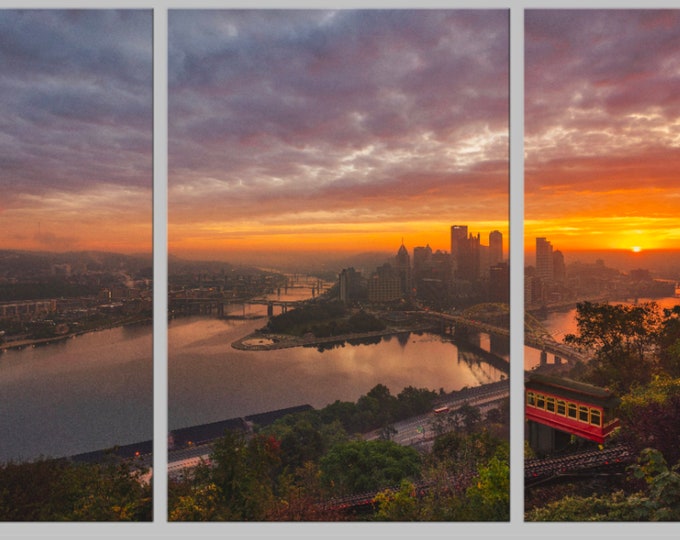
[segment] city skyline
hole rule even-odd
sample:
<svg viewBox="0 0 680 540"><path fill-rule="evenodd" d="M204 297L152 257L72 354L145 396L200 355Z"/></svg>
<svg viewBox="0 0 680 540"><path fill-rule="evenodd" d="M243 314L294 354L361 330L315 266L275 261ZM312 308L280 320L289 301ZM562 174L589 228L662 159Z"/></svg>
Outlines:
<svg viewBox="0 0 680 540"><path fill-rule="evenodd" d="M194 258L239 256L253 252L294 253L389 251L405 237L410 245L449 250L448 225L454 222L467 222L473 230L499 230L508 235L508 12L503 10L295 11L173 11L169 12L169 253Z"/></svg>
<svg viewBox="0 0 680 540"><path fill-rule="evenodd" d="M680 12L659 10L527 10L525 14L525 251L532 252L535 237L548 237L564 251L587 250L618 250L642 254L648 251L677 249L680 244L680 227L677 220L680 119L680 100L678 91Z"/></svg>
<svg viewBox="0 0 680 540"><path fill-rule="evenodd" d="M0 58L4 70L0 82L0 152L2 156L0 219L3 235L0 249L59 251L96 250L132 253L151 251L152 211L152 10L92 10L3 10L0 14Z"/></svg>

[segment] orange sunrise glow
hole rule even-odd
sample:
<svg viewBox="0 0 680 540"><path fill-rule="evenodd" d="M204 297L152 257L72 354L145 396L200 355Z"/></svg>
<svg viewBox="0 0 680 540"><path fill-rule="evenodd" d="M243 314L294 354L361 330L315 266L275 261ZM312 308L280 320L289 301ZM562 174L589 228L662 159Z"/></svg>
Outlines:
<svg viewBox="0 0 680 540"><path fill-rule="evenodd" d="M77 15L61 10L8 11L1 20L3 72L0 88L0 116L3 120L2 155L0 209L1 248L57 252L91 250L131 253L150 253L152 248L152 73L152 15L150 11L83 11Z"/></svg>
<svg viewBox="0 0 680 540"><path fill-rule="evenodd" d="M508 55L507 12L500 10L303 11L287 12L227 11L171 13L169 24L169 132L168 251L181 257L248 258L248 254L396 252L403 240L408 249L429 244L433 250L450 250L450 225L460 223L485 239L493 229L508 237Z"/></svg>
<svg viewBox="0 0 680 540"><path fill-rule="evenodd" d="M678 185L680 121L675 80L677 69L680 12L657 10L531 10L526 13L525 38L525 115L525 249L531 252L536 237L546 237L562 250L621 250L641 254L649 250L671 250L680 248L680 224L678 220Z"/></svg>

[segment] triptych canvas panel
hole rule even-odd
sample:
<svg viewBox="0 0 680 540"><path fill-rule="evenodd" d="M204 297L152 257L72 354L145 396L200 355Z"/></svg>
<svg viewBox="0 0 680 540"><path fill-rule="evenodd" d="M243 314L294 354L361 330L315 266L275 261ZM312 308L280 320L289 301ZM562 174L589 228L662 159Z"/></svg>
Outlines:
<svg viewBox="0 0 680 540"><path fill-rule="evenodd" d="M154 10L2 10L0 16L1 201L0 286L0 521L73 521L237 522L312 521L513 522L510 486L525 485L512 502L526 521L676 521L680 516L675 465L680 461L680 275L677 160L680 131L678 10L523 10L523 73L512 68L511 9L167 10L167 48L154 47ZM167 471L153 468L159 422L154 400L154 362L167 377ZM167 134L154 130L154 62L167 62ZM511 154L511 78L523 94L523 152ZM168 165L162 184L168 208L154 207L154 166ZM153 225L167 227L167 245L152 245ZM154 138L167 135L167 157L154 155ZM519 214L509 203L518 188L523 195ZM161 294L168 313L152 309Z"/></svg>

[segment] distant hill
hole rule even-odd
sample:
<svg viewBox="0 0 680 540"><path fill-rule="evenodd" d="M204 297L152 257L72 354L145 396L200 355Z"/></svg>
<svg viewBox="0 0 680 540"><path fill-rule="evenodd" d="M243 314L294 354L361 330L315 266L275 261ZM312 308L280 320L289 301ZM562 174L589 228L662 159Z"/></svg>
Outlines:
<svg viewBox="0 0 680 540"><path fill-rule="evenodd" d="M607 267L613 268L627 273L635 269L649 269L652 273L653 277L663 279L680 279L680 250L646 250L636 253L629 250L572 251L563 250L566 264L579 261L585 263L594 263L597 259L602 260ZM533 263L534 258L532 254L527 261Z"/></svg>
<svg viewBox="0 0 680 540"><path fill-rule="evenodd" d="M204 272L209 273L220 273L224 268L225 272L236 270L242 273L257 272L264 270L292 273L305 273L333 281L343 268L353 267L366 273L370 273L394 255L386 252L365 252L351 255L334 252L294 253L285 253L273 252L271 253L255 253L247 255L240 254L237 259L239 263L214 260L208 261L185 259L172 255L168 257L169 274Z"/></svg>
<svg viewBox="0 0 680 540"><path fill-rule="evenodd" d="M0 250L0 275L15 275L36 274L42 272L51 272L54 266L63 265L69 265L72 273L81 273L89 271L123 271L136 275L141 274L147 277L151 278L152 254L136 254L130 255L110 252L94 251L62 252L10 250Z"/></svg>
<svg viewBox="0 0 680 540"><path fill-rule="evenodd" d="M202 260L184 259L174 255L168 254L168 275L205 273L208 274L214 274L236 272L240 274L252 274L261 273L263 270L253 265L239 264L233 264L227 261L211 260Z"/></svg>

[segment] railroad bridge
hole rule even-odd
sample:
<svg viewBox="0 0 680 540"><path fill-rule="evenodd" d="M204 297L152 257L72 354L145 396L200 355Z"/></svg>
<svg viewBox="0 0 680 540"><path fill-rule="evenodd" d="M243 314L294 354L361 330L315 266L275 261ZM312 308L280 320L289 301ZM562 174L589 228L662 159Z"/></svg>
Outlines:
<svg viewBox="0 0 680 540"><path fill-rule="evenodd" d="M220 317L224 317L228 306L243 306L243 314L244 318L246 306L253 305L267 305L267 316L272 317L277 307L281 313L286 313L288 309L296 307L303 304L303 301L268 300L266 299L246 299L232 298L220 296L212 296L210 297L173 297L169 299L169 311L187 314L214 315Z"/></svg>
<svg viewBox="0 0 680 540"><path fill-rule="evenodd" d="M509 322L510 318L509 304L495 303L482 303L470 307L459 312L450 313L430 311L426 312L428 316L440 321L444 325L448 324L449 331L460 332L469 329L486 333L492 336L509 338L510 334ZM556 341L539 320L529 313L525 311L524 324L524 342L527 346L541 351L541 364L547 364L549 354L553 355L555 364L559 364L564 360L568 362L587 362L590 358L568 345Z"/></svg>

